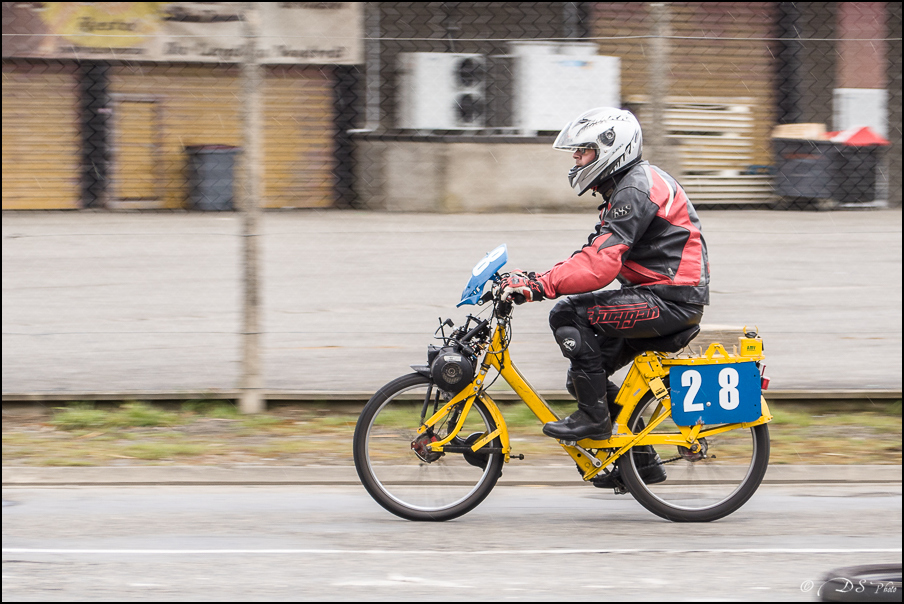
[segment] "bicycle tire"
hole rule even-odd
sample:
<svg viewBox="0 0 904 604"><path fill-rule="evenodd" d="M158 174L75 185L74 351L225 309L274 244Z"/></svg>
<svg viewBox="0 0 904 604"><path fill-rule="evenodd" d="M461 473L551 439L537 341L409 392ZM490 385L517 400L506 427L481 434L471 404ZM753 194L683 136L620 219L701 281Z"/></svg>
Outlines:
<svg viewBox="0 0 904 604"><path fill-rule="evenodd" d="M502 473L503 453L490 453L483 469L459 453L446 453L430 463L419 457L413 449L414 442L423 436L416 435L423 401L404 399L399 395L426 392L433 387L429 378L415 372L394 380L379 390L366 404L357 422L353 442L354 464L363 486L376 502L388 511L404 519L415 521L445 521L459 517L475 508L489 495ZM476 399L468 416L469 431L479 424L478 432L488 433L496 429L495 422L483 403ZM498 436L485 446L500 449L501 443ZM447 430L448 426L437 425L438 430ZM448 432L440 432L439 438Z"/></svg>
<svg viewBox="0 0 904 604"><path fill-rule="evenodd" d="M633 447L618 460L619 469L626 488L643 507L661 517L674 522L708 522L720 519L736 511L752 497L761 483L768 466L770 446L767 424L750 427L749 461L745 472L744 464L734 465L717 465L717 470L708 476L696 470L700 468L714 469L714 465L700 466L696 464L715 463L716 455L695 461L686 460L678 450L678 459L682 465L662 464L669 478L656 484L645 484L641 478L639 468L650 459L648 454L644 460ZM629 428L636 433L644 416L657 401L649 391L637 405L629 421ZM745 444L744 428L725 433ZM663 431L677 433L677 428L665 427ZM749 455L743 452L739 457L743 460ZM712 495L704 495L703 491L713 491Z"/></svg>

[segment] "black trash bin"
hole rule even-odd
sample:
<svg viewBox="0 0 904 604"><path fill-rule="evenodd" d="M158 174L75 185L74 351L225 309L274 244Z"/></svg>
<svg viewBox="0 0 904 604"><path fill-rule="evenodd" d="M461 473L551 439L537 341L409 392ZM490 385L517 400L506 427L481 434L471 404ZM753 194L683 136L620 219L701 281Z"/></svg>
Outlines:
<svg viewBox="0 0 904 604"><path fill-rule="evenodd" d="M836 194L838 175L843 163L839 146L828 140L792 139L773 138L776 162L775 193L787 203L829 202L835 200Z"/></svg>
<svg viewBox="0 0 904 604"><path fill-rule="evenodd" d="M841 168L837 176L837 201L842 204L866 204L874 202L877 197L877 171L881 146L877 145L856 146L848 145L839 146L839 152L841 156Z"/></svg>
<svg viewBox="0 0 904 604"><path fill-rule="evenodd" d="M776 161L775 193L781 198L783 207L792 207L804 205L813 205L821 209L869 204L875 201L877 196L877 174L881 145L859 145L829 140L791 139L773 138Z"/></svg>
<svg viewBox="0 0 904 604"><path fill-rule="evenodd" d="M233 192L235 157L242 150L238 147L226 145L196 145L184 147L188 157L187 171L188 187L188 209L204 211L228 211L234 209Z"/></svg>

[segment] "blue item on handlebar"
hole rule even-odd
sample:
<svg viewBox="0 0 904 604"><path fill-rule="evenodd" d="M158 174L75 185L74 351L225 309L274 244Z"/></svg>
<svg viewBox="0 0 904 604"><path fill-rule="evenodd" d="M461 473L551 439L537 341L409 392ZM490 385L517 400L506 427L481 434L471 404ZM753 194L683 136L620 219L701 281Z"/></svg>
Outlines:
<svg viewBox="0 0 904 604"><path fill-rule="evenodd" d="M472 270L471 277L465 289L462 294L461 300L457 305L457 307L467 304L475 305L481 297L484 286L497 272L507 261L507 248L506 244L502 244L488 253Z"/></svg>

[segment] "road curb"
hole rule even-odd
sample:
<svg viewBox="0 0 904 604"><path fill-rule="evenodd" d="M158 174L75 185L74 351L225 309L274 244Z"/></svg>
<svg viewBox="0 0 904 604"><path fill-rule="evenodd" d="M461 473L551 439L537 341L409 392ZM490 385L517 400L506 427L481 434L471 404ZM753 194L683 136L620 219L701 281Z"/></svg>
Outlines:
<svg viewBox="0 0 904 604"><path fill-rule="evenodd" d="M44 468L6 466L2 468L2 487L57 486L201 485L360 485L355 468L350 466L162 466L128 467L115 466ZM763 484L853 484L857 483L902 484L902 465L831 465L777 465L769 467ZM513 463L504 469L500 485L579 485L581 481L574 467L567 465L545 466L518 466Z"/></svg>
<svg viewBox="0 0 904 604"><path fill-rule="evenodd" d="M96 392L92 391L52 392L8 392L2 394L2 405L6 408L77 401L112 402L141 400L151 402L178 402L202 400L237 400L241 395L239 390L218 390L176 391L118 391ZM763 394L768 401L814 402L856 400L890 401L902 398L902 389L770 389ZM313 404L350 403L363 405L372 396L373 392L355 391L306 391L270 390L264 392L265 401L277 404ZM549 390L537 392L547 401L573 401L573 397L564 390ZM499 402L512 402L519 400L514 392L507 390L491 390L489 395Z"/></svg>

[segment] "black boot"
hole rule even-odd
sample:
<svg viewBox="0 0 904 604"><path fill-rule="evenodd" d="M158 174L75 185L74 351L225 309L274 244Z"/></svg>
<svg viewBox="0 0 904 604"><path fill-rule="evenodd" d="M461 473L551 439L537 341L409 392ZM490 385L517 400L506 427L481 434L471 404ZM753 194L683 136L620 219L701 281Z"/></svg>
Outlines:
<svg viewBox="0 0 904 604"><path fill-rule="evenodd" d="M620 387L610 380L607 380L606 386L607 404L610 416L610 420L616 418L621 409L621 406L615 403ZM575 391L573 381L571 375L571 371L568 371L566 381L566 389L569 394L577 400L577 395Z"/></svg>
<svg viewBox="0 0 904 604"><path fill-rule="evenodd" d="M655 484L665 481L667 476L661 459L651 445L634 447L635 462L639 467L639 475L644 484ZM619 488L624 486L623 481L620 476L620 469L616 467L607 475L600 474L589 480L593 485L600 488Z"/></svg>
<svg viewBox="0 0 904 604"><path fill-rule="evenodd" d="M579 440L590 438L597 440L607 439L611 436L612 428L608 409L606 392L607 378L606 373L591 373L569 370L568 381L572 384L578 403L578 410L565 419L545 424L543 428L543 434L561 440Z"/></svg>

